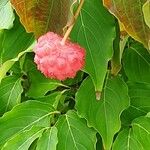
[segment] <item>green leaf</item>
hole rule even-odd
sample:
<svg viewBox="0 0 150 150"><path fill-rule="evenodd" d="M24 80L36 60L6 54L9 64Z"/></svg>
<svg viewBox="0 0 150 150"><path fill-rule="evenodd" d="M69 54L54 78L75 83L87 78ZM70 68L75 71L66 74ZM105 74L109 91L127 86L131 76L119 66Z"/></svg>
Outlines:
<svg viewBox="0 0 150 150"><path fill-rule="evenodd" d="M122 120L124 123L125 124L129 124L133 121L132 120L136 118L147 114L150 110L150 84L146 83L139 83L129 82L128 85L129 89L130 103L130 107L126 110L123 112L122 116Z"/></svg>
<svg viewBox="0 0 150 150"><path fill-rule="evenodd" d="M42 131L43 132L45 128L41 127L34 127L34 125L31 129L27 130L26 130L23 132L18 134L6 142L4 146L3 145L2 150L10 150L10 148L11 146L11 149L16 150L28 150L33 141L42 135ZM46 150L45 148L44 150Z"/></svg>
<svg viewBox="0 0 150 150"><path fill-rule="evenodd" d="M34 71L29 72L29 76L30 84L31 84L27 93L27 95L28 97L37 98L44 96L48 91L54 90L59 86L64 86L60 81L46 78L45 76L38 71L36 70L32 70Z"/></svg>
<svg viewBox="0 0 150 150"><path fill-rule="evenodd" d="M119 24L116 20L116 37L114 41L113 46L114 51L113 56L111 62L111 74L115 76L118 74L121 69L122 65L121 64L122 52L121 54L120 44L119 44L121 40L120 39L120 33Z"/></svg>
<svg viewBox="0 0 150 150"><path fill-rule="evenodd" d="M150 83L150 55L143 46L137 43L133 44L131 44L131 46L125 50L125 53L123 59L123 64L125 72L127 76L130 81L141 82L143 82Z"/></svg>
<svg viewBox="0 0 150 150"><path fill-rule="evenodd" d="M100 134L102 136L104 148L105 150L109 150L111 147L115 133L119 131L120 127L121 127L120 116L123 110L127 108L129 104L129 100L127 87L126 85L121 78L117 77L110 79L108 78L102 94L102 99L99 101L97 101L95 96L94 87L90 78L88 78L83 82L78 91L76 97L76 108L80 116L84 118L88 121L88 124L96 129Z"/></svg>
<svg viewBox="0 0 150 150"><path fill-rule="evenodd" d="M56 126L58 130L58 141L57 150L79 150L83 149L90 150L94 150L96 146L96 132L92 129L87 127L85 120L81 119L77 116L76 112L72 111L69 111L68 113L62 116L59 119L56 125Z"/></svg>
<svg viewBox="0 0 150 150"><path fill-rule="evenodd" d="M56 150L57 142L58 144L57 132L58 132L56 127L53 127L49 129L43 133L43 134L39 139L37 143L37 147L36 150Z"/></svg>
<svg viewBox="0 0 150 150"><path fill-rule="evenodd" d="M36 100L47 103L51 104L56 110L58 105L58 104L62 96L62 94L66 91L61 91L63 92L55 92L49 95L43 97L37 98L36 99Z"/></svg>
<svg viewBox="0 0 150 150"><path fill-rule="evenodd" d="M22 23L25 27L28 32L34 32L35 36L38 37L43 34L49 31L57 32L58 33L62 33L63 30L62 30L65 25L67 24L69 11L70 7L70 0L42 0L38 1L32 0L22 0L20 3L20 0L11 0L11 2L13 5L17 13L20 17L20 19Z"/></svg>
<svg viewBox="0 0 150 150"><path fill-rule="evenodd" d="M50 115L55 113L54 108L50 105L47 103L45 103L37 101L33 100L35 101L29 101L22 103L19 105L18 105L11 111L5 114L4 115L4 116L0 118L0 134L1 132L0 141L0 148L10 139L15 135L31 128L32 126L37 125L43 127L49 127L50 121Z"/></svg>
<svg viewBox="0 0 150 150"><path fill-rule="evenodd" d="M150 39L150 29L146 24L144 20L144 17L142 9L143 5L147 0L141 0L143 1L135 0L103 0L105 5L109 10L109 11L117 17L123 25L126 32L135 39L141 42L145 45L146 48L148 48L148 44Z"/></svg>
<svg viewBox="0 0 150 150"><path fill-rule="evenodd" d="M119 133L119 135L117 137L113 146L113 150L122 150L120 149L127 150L149 150L150 144L150 121L149 114L147 117L143 116L138 118L133 121L131 125L132 127L130 129L126 129Z"/></svg>
<svg viewBox="0 0 150 150"><path fill-rule="evenodd" d="M10 30L4 30L0 32L0 65L4 63L6 61L13 58L17 57L17 55L21 52L25 50L33 43L34 39L32 34L27 34L24 29L19 22L18 18L17 16L14 23L14 27Z"/></svg>
<svg viewBox="0 0 150 150"><path fill-rule="evenodd" d="M5 112L6 112L11 109L21 101L21 95L23 91L23 89L21 85L21 78L19 77L14 76L10 76L5 78L4 78L1 83L0 86L0 115L1 115Z"/></svg>
<svg viewBox="0 0 150 150"><path fill-rule="evenodd" d="M0 68L0 83L1 81L5 76L6 74L15 63L15 62L19 61L19 60L25 53L30 52L31 52L33 47L35 43L34 41L32 44L32 45L29 46L28 49L27 49L24 51L20 52L16 58L8 60L1 65Z"/></svg>
<svg viewBox="0 0 150 150"><path fill-rule="evenodd" d="M132 124L134 137L135 137L138 142L142 145L143 149L144 150L149 150L150 144L150 118L148 117L138 117L140 118L135 119Z"/></svg>
<svg viewBox="0 0 150 150"><path fill-rule="evenodd" d="M143 10L144 18L146 23L149 27L150 29L150 0L147 0L143 6Z"/></svg>
<svg viewBox="0 0 150 150"><path fill-rule="evenodd" d="M114 51L113 56L111 62L111 74L115 76L118 74L122 67L121 60L122 62L122 56L126 43L128 39L128 36L123 36L121 37L120 33L119 24L120 23L116 22L116 39L114 40L114 44L113 48L114 46Z"/></svg>
<svg viewBox="0 0 150 150"><path fill-rule="evenodd" d="M84 70L86 72L90 75L94 84L95 88L96 91L101 92L102 90L103 85L105 77L107 70L108 62L111 58L113 54L113 49L112 51L113 45L113 39L114 41L116 35L115 30L115 22L113 17L107 12L103 6L102 2L99 1L101 0L86 0L82 9L79 17L74 28L71 36L74 41L79 43L81 45L86 49L86 62Z"/></svg>
<svg viewBox="0 0 150 150"><path fill-rule="evenodd" d="M13 10L11 6L11 3L9 2L1 9L0 10L0 16L3 16L1 17L0 18L0 30L3 29L8 29L12 28L13 24L14 19L15 21L15 16L13 12Z"/></svg>
<svg viewBox="0 0 150 150"><path fill-rule="evenodd" d="M114 143L113 148L112 150L145 150L141 145L135 138L133 135L133 131L130 129L125 129L121 131L117 137L117 138Z"/></svg>
<svg viewBox="0 0 150 150"><path fill-rule="evenodd" d="M0 31L0 81L4 78L7 71L13 66L16 61L18 61L21 56L25 53L32 50L30 49L34 44L34 39L32 34L27 34L24 29L20 24L18 19L17 16L14 23L14 27L10 30L4 30Z"/></svg>

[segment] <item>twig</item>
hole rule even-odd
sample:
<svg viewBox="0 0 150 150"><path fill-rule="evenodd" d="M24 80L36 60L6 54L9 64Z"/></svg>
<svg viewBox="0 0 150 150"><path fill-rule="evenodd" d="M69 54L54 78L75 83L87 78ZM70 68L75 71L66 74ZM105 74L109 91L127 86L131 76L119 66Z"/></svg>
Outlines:
<svg viewBox="0 0 150 150"><path fill-rule="evenodd" d="M72 30L79 15L82 7L84 3L84 0L80 0L80 2L77 10L74 16L72 17L71 22L73 22L69 27L66 32L61 42L62 45L64 45Z"/></svg>

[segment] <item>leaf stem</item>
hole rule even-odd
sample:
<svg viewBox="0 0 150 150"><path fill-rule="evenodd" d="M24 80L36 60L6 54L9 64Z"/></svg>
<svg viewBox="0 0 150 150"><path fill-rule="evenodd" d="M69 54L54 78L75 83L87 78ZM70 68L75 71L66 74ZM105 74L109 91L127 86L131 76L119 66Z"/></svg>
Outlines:
<svg viewBox="0 0 150 150"><path fill-rule="evenodd" d="M80 0L80 2L77 10L75 14L71 19L72 24L70 25L65 34L61 42L62 45L65 45L65 43L70 34L72 30L79 15L81 10L84 3L84 0Z"/></svg>

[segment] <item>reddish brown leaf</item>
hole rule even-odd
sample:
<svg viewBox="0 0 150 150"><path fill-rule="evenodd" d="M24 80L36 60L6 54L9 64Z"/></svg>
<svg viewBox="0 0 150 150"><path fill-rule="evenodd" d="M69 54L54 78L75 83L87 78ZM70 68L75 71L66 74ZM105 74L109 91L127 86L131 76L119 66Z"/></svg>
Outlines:
<svg viewBox="0 0 150 150"><path fill-rule="evenodd" d="M117 17L123 24L125 29L128 33L131 36L135 39L141 42L145 45L146 49L148 47L148 43L150 39L150 29L145 23L143 14L142 9L143 4L147 1L145 0L103 0L104 4L109 10L109 11Z"/></svg>
<svg viewBox="0 0 150 150"><path fill-rule="evenodd" d="M34 32L34 33L37 38L41 35L49 31L57 32L58 33L62 33L63 29L62 31L63 28L66 24L68 20L68 17L70 5L70 0L11 0L11 2L15 9L17 13L20 17L20 19L25 28L26 28L27 32Z"/></svg>

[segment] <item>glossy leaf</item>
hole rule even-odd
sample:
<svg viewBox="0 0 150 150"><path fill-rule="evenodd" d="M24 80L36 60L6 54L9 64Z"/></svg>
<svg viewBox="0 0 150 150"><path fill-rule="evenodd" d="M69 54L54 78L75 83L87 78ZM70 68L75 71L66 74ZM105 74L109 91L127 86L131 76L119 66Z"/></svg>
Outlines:
<svg viewBox="0 0 150 150"><path fill-rule="evenodd" d="M148 0L147 1L143 6L143 8L144 18L146 23L149 27L150 29L150 1Z"/></svg>
<svg viewBox="0 0 150 150"><path fill-rule="evenodd" d="M137 40L143 43L144 44L146 48L148 48L148 44L150 39L150 29L146 24L144 20L144 18L142 8L143 4L147 1L145 0L140 1L138 0L103 0L104 4L109 10L112 13L123 23L124 27L124 28L128 33L130 35Z"/></svg>
<svg viewBox="0 0 150 150"><path fill-rule="evenodd" d="M42 133L44 130L44 128L42 127L34 127L34 125L31 129L27 130L26 130L23 132L18 134L6 142L2 149L3 150L10 150L10 148L11 146L11 149L18 150L28 150L33 141L42 135Z"/></svg>
<svg viewBox="0 0 150 150"><path fill-rule="evenodd" d="M77 93L76 98L77 103L76 104L76 108L80 116L84 118L88 121L88 124L96 129L100 134L102 136L104 148L105 150L109 150L111 147L115 133L118 132L121 126L120 118L120 114L121 114L123 110L127 108L129 104L129 100L127 88L126 84L118 77L110 79L107 79L105 87L101 97L103 98L99 101L97 101L95 95L94 91L94 87L90 78L87 78L82 84L79 89Z"/></svg>
<svg viewBox="0 0 150 150"><path fill-rule="evenodd" d="M69 112L61 117L58 121L56 125L56 126L58 130L58 141L57 150L77 150L79 149L94 150L96 145L96 132L92 129L88 127L87 126L85 120L82 119L77 116L76 112L72 111L69 111Z"/></svg>
<svg viewBox="0 0 150 150"><path fill-rule="evenodd" d="M9 29L13 26L13 22L15 18L15 16L13 12L13 10L9 1L1 10L0 8L0 16L3 16L1 17L0 18L0 30L3 29Z"/></svg>
<svg viewBox="0 0 150 150"><path fill-rule="evenodd" d="M128 80L138 82L143 82L150 83L150 55L143 46L137 43L133 43L135 44L131 44L131 46L125 50L124 56L123 59L123 64L125 72L128 78Z"/></svg>
<svg viewBox="0 0 150 150"><path fill-rule="evenodd" d="M21 95L23 91L23 89L21 85L21 78L19 77L14 76L10 76L5 78L4 78L1 83L0 86L0 115L1 115L11 109L21 101Z"/></svg>
<svg viewBox="0 0 150 150"><path fill-rule="evenodd" d="M43 34L49 31L57 32L58 33L62 33L62 30L63 28L66 24L68 20L68 17L70 5L70 0L42 0L38 1L32 0L21 0L23 1L17 0L11 0L11 2L15 9L17 13L20 17L20 19L22 23L28 32L34 32L35 36L38 37Z"/></svg>
<svg viewBox="0 0 150 150"><path fill-rule="evenodd" d="M37 101L26 101L28 102L21 103L21 104L17 106L11 111L7 113L2 117L0 119L0 134L1 132L0 141L0 148L10 139L16 134L24 132L25 130L29 130L32 126L37 125L43 127L49 127L50 119L50 117L49 116L54 113L54 108L50 105L47 103L45 103Z"/></svg>
<svg viewBox="0 0 150 150"><path fill-rule="evenodd" d="M80 15L73 30L71 37L72 39L84 47L85 47L86 51L86 64L84 70L86 72L90 75L94 84L95 88L96 91L101 92L102 90L103 85L107 70L108 62L111 58L113 54L113 49L112 51L113 45L113 41L115 38L115 22L113 17L107 12L103 6L101 1L99 0L86 0L82 9L80 13Z"/></svg>
<svg viewBox="0 0 150 150"><path fill-rule="evenodd" d="M36 150L56 150L57 142L58 144L57 132L58 132L56 127L53 127L49 129L43 133L43 134L39 139L37 143L37 147Z"/></svg>

